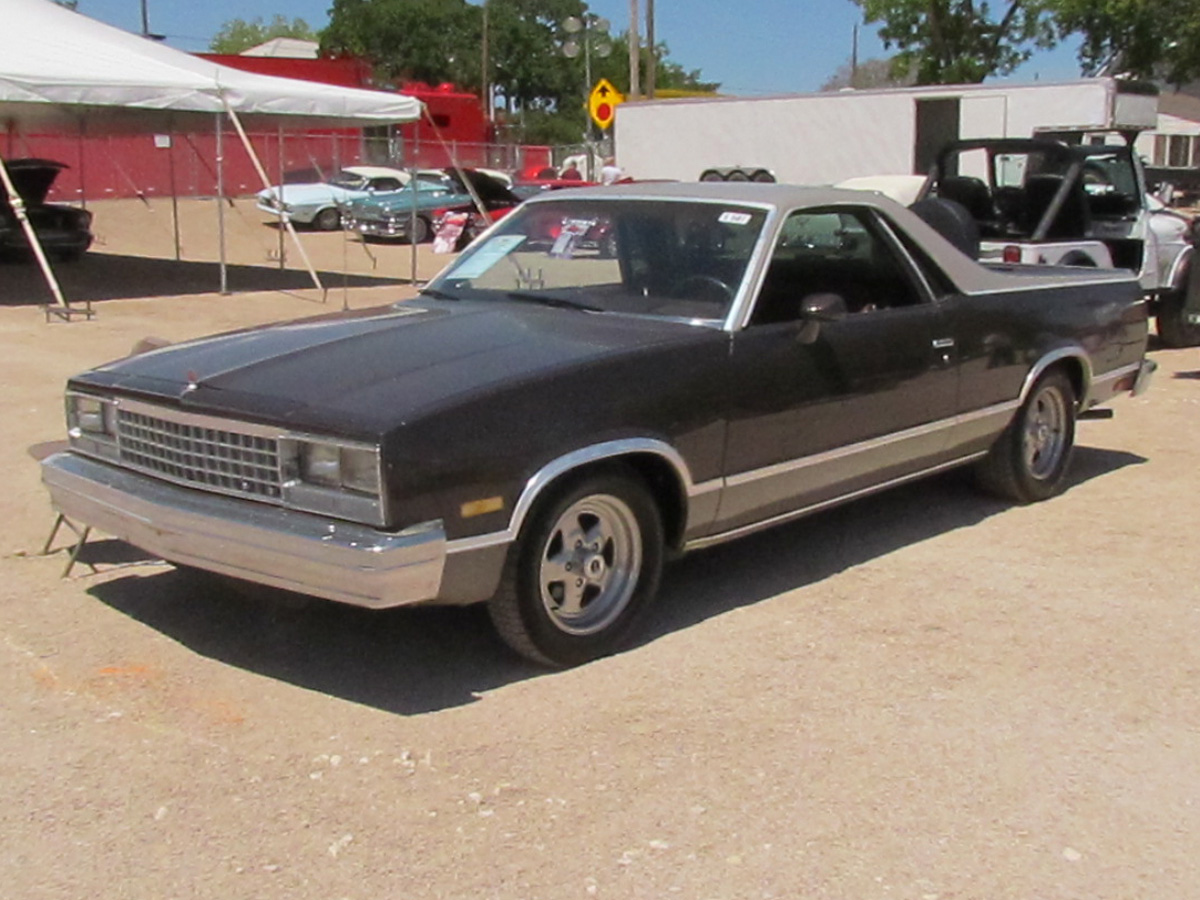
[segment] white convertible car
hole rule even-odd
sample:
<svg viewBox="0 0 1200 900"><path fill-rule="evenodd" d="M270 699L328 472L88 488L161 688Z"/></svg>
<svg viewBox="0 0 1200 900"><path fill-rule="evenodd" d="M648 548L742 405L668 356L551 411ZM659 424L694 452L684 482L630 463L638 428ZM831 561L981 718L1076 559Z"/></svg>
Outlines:
<svg viewBox="0 0 1200 900"><path fill-rule="evenodd" d="M326 182L276 185L257 193L257 208L278 217L282 212L292 223L310 225L320 230L335 230L341 226L340 205L359 199L401 190L411 178L407 172L395 168L372 166L350 166L339 171Z"/></svg>

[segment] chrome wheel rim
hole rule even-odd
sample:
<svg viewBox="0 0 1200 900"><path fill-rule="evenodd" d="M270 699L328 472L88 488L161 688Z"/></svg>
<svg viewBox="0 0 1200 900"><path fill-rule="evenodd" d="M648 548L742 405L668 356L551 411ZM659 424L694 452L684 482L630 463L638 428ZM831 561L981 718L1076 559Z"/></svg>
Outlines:
<svg viewBox="0 0 1200 900"><path fill-rule="evenodd" d="M574 635L594 634L611 625L627 607L633 595L642 563L642 541L637 519L631 508L619 498L607 495L596 495L580 499L563 512L551 529L540 556L538 582L542 603L552 623L562 631Z"/></svg>
<svg viewBox="0 0 1200 900"><path fill-rule="evenodd" d="M1032 477L1041 480L1052 476L1061 462L1066 445L1068 417L1065 399L1059 391L1048 388L1037 393L1033 398L1026 418L1023 439L1023 452L1026 469Z"/></svg>

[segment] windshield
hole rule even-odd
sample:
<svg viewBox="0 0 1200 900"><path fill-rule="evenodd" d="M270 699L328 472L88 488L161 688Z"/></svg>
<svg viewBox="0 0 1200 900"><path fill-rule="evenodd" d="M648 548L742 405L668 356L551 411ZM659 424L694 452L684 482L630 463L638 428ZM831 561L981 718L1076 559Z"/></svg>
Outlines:
<svg viewBox="0 0 1200 900"><path fill-rule="evenodd" d="M344 170L337 173L329 179L329 184L340 187L352 190L364 190L367 183L367 177Z"/></svg>
<svg viewBox="0 0 1200 900"><path fill-rule="evenodd" d="M767 215L763 209L724 203L623 199L561 200L525 205L503 220L501 226L483 242L473 246L429 286L429 292L456 299L514 300L600 312L655 316L684 320L723 321L738 290Z"/></svg>

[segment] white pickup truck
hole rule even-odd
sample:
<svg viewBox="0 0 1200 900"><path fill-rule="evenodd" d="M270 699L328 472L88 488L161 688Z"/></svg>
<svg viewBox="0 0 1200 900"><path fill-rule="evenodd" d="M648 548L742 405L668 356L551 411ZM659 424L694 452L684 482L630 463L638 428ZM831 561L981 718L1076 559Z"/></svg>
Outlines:
<svg viewBox="0 0 1200 900"><path fill-rule="evenodd" d="M1200 221L1170 209L1148 194L1145 175L1139 158L1128 144L1073 144L1046 138L956 140L943 149L918 198L935 197L959 203L979 226L981 261L1120 268L1136 271L1156 320L1160 339L1169 347L1200 345L1200 320L1188 308L1200 308L1200 266L1193 266L1195 247L1200 241Z"/></svg>

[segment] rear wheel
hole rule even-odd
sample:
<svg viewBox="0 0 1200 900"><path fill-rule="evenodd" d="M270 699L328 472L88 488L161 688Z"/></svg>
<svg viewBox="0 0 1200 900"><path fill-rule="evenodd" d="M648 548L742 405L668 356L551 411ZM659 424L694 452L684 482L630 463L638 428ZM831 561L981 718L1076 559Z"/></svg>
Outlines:
<svg viewBox="0 0 1200 900"><path fill-rule="evenodd" d="M657 590L663 558L663 531L659 510L643 483L631 474L617 469L574 478L535 508L512 551L500 591L489 603L489 612L499 634L516 652L540 664L563 667L575 665L615 652L631 634L640 615Z"/></svg>
<svg viewBox="0 0 1200 900"><path fill-rule="evenodd" d="M1061 369L1052 369L1038 380L1013 420L1000 436L976 469L979 484L990 492L1020 503L1029 503L1047 499L1062 491L1073 447L1075 430L1075 393L1071 381Z"/></svg>
<svg viewBox="0 0 1200 900"><path fill-rule="evenodd" d="M1185 293L1181 290L1176 290L1163 295L1160 300L1156 320L1158 334L1163 343L1169 348L1180 348L1200 345L1200 324L1193 324L1187 321L1185 305Z"/></svg>

